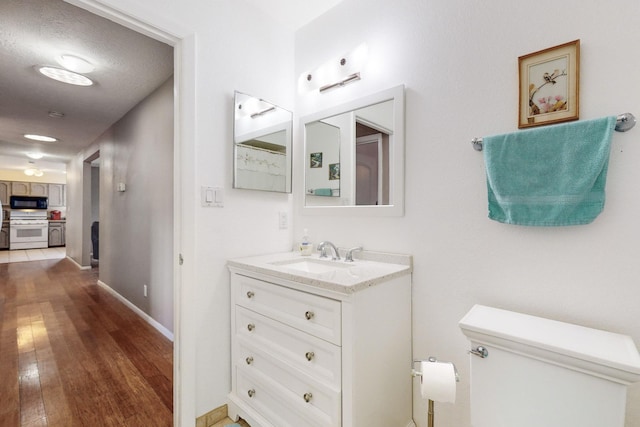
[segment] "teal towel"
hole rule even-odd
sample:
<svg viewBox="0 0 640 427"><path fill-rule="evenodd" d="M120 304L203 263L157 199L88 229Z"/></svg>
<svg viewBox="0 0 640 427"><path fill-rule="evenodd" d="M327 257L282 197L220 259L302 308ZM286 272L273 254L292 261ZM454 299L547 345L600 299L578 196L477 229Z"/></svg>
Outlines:
<svg viewBox="0 0 640 427"><path fill-rule="evenodd" d="M332 196L332 190L329 188L319 188L314 190L314 195L319 196Z"/></svg>
<svg viewBox="0 0 640 427"><path fill-rule="evenodd" d="M616 116L544 127L483 138L483 150L487 176L489 218L503 223L533 226L558 226L587 224L593 221L603 209L605 200L605 187L612 133L615 127Z"/></svg>

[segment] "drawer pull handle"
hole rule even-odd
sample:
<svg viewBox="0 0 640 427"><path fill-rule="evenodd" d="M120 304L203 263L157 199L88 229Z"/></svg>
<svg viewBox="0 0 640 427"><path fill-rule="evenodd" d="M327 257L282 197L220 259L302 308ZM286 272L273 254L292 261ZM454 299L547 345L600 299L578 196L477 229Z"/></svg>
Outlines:
<svg viewBox="0 0 640 427"><path fill-rule="evenodd" d="M250 389L249 391L248 389L248 393L247 391L249 397L251 398L256 394L255 389Z"/></svg>
<svg viewBox="0 0 640 427"><path fill-rule="evenodd" d="M309 361L313 360L315 356L314 352L307 352L305 355L306 359Z"/></svg>
<svg viewBox="0 0 640 427"><path fill-rule="evenodd" d="M253 291L248 291L246 294L247 298L251 299L252 298L256 295L255 294Z"/></svg>
<svg viewBox="0 0 640 427"><path fill-rule="evenodd" d="M310 402L313 396L311 392L307 392L309 393L305 393L303 396L304 399L306 403Z"/></svg>
<svg viewBox="0 0 640 427"><path fill-rule="evenodd" d="M254 360L253 357L249 356L245 359L247 365L251 365L252 364Z"/></svg>
<svg viewBox="0 0 640 427"><path fill-rule="evenodd" d="M255 325L250 323L250 324L247 325L247 328L250 332L254 330L255 329Z"/></svg>
<svg viewBox="0 0 640 427"><path fill-rule="evenodd" d="M308 320L312 320L310 319L314 318L314 314L315 316L314 312L310 311L306 311L305 314L305 318Z"/></svg>

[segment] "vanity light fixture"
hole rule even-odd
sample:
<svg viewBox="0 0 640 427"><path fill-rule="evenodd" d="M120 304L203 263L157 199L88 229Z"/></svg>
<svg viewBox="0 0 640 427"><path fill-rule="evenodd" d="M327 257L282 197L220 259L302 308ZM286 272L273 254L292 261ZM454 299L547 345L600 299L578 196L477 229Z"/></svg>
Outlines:
<svg viewBox="0 0 640 427"><path fill-rule="evenodd" d="M24 134L23 136L28 139L41 142L54 142L58 141L58 139L53 137L41 135L33 134Z"/></svg>
<svg viewBox="0 0 640 427"><path fill-rule="evenodd" d="M342 87L347 84L353 82L357 81L361 79L360 73L358 72L350 75L339 81L334 83L328 84L319 88L319 92L322 93L328 90L338 87Z"/></svg>
<svg viewBox="0 0 640 427"><path fill-rule="evenodd" d="M49 66L37 66L36 68L41 74L54 80L69 84L80 86L91 86L95 83L91 79L78 73L61 68Z"/></svg>
<svg viewBox="0 0 640 427"><path fill-rule="evenodd" d="M303 72L299 79L299 88L301 92L311 92L317 89L321 94L331 89L344 86L349 83L357 81L361 79L361 73L366 61L368 53L368 49L367 44L363 43L348 53L326 62L312 71Z"/></svg>
<svg viewBox="0 0 640 427"><path fill-rule="evenodd" d="M260 111L258 111L250 115L251 118L254 119L263 115L270 112L275 110L275 107L271 106L273 107L266 108Z"/></svg>

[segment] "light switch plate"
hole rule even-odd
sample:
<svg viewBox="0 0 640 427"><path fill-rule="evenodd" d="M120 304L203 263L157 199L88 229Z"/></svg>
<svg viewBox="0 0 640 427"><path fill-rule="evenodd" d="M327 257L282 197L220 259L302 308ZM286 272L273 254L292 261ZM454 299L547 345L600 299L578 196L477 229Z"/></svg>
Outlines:
<svg viewBox="0 0 640 427"><path fill-rule="evenodd" d="M201 186L201 207L224 207L224 191L222 187L217 187Z"/></svg>

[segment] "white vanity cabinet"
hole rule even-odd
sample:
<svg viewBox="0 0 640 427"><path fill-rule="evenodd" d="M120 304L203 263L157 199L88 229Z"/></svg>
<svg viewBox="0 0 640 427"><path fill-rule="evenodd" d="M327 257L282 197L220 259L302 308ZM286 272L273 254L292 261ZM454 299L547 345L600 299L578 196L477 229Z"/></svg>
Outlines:
<svg viewBox="0 0 640 427"><path fill-rule="evenodd" d="M411 416L412 407L411 302L411 272L363 288L354 292L344 292L317 285L319 281L298 279L293 275L275 275L244 268L235 263L231 266L232 390L229 396L229 413L232 418L242 417L253 427L401 427L414 426Z"/></svg>

